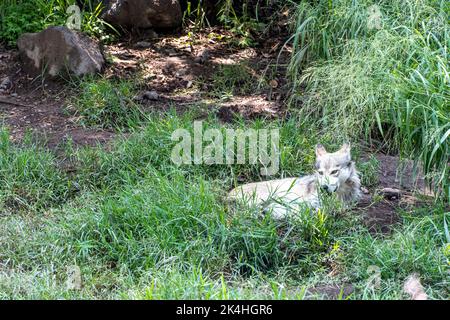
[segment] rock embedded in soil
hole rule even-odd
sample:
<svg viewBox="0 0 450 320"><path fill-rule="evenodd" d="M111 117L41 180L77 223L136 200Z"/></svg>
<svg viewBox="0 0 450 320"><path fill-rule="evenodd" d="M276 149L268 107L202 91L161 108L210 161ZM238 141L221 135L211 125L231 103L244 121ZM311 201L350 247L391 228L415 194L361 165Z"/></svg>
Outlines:
<svg viewBox="0 0 450 320"><path fill-rule="evenodd" d="M6 77L2 79L0 83L0 89L5 90L5 91L11 88L12 86L12 82L10 78L8 77Z"/></svg>
<svg viewBox="0 0 450 320"><path fill-rule="evenodd" d="M138 42L133 46L137 49L146 49L151 47L153 45L149 42L145 41L140 41Z"/></svg>
<svg viewBox="0 0 450 320"><path fill-rule="evenodd" d="M79 76L94 74L101 72L104 66L105 62L103 55L97 42L82 33L69 29L63 26L50 27L38 33L26 33L21 36L17 42L24 70L30 75L37 76L43 73L52 77L66 73L70 73Z"/></svg>
<svg viewBox="0 0 450 320"><path fill-rule="evenodd" d="M152 90L153 91L146 91L143 95L143 99L154 101L155 101L159 99L159 95L158 94L156 91Z"/></svg>
<svg viewBox="0 0 450 320"><path fill-rule="evenodd" d="M105 9L101 17L110 24L126 28L144 29L151 28L175 28L181 25L182 21L182 13L180 4L178 0L135 0L131 1L127 0L111 0L106 2Z"/></svg>
<svg viewBox="0 0 450 320"><path fill-rule="evenodd" d="M401 196L401 190L393 188L389 188L387 187L382 189L378 192L386 198L390 200L396 200L400 198Z"/></svg>
<svg viewBox="0 0 450 320"><path fill-rule="evenodd" d="M206 63L209 58L210 55L208 50L206 49L205 49L196 56L194 60L195 63L203 64Z"/></svg>

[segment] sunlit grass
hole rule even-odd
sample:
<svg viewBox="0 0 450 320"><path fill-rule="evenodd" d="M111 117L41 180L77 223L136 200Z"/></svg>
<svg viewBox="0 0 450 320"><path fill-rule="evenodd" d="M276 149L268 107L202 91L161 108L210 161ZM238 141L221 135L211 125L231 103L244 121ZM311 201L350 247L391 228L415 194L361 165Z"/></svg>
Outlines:
<svg viewBox="0 0 450 320"><path fill-rule="evenodd" d="M309 288L323 284L354 283L356 290L351 298L372 298L389 299L402 297L401 284L407 274L416 271L423 275L427 291L434 299L445 296L446 241L443 220L448 218L441 207L409 216L405 211L404 226L399 226L389 239L379 239L369 234L361 221L362 215L339 207L330 200L318 215L307 211L298 218L280 222L259 214L258 208L234 207L224 200L226 194L235 184L238 176L254 181L265 179L253 165L227 166L176 166L169 158L174 142L169 138L174 129L181 127L191 130L195 112L181 115L171 112L151 115L145 125L125 139L120 139L106 150L102 148L66 149L75 170L69 174L62 169L52 152L41 150L32 144L17 146L10 144L5 133L0 156L2 163L2 180L9 186L26 184L34 196L21 211L13 210L0 218L0 258L4 272L0 273L2 298L123 298L156 299L176 298L209 299L265 298L286 299L321 298L307 294ZM275 123L280 128L282 161L279 176L290 176L310 171L314 161L313 146L317 138L296 118ZM382 269L383 291L366 290L368 266L374 264ZM82 273L83 285L80 291L66 289L67 267L78 265ZM9 187L1 190L2 200L14 196L15 188ZM208 127L224 128L216 118L204 119ZM341 142L322 135L323 144L335 147ZM369 161L363 171L370 174L375 164ZM268 122L252 122L253 127L268 127ZM228 126L238 128L245 125L239 121ZM328 276L332 272L339 272L333 277Z"/></svg>
<svg viewBox="0 0 450 320"><path fill-rule="evenodd" d="M302 1L298 6L297 21L292 39L294 46L290 67L293 83L292 103L301 102L301 113L320 124L324 131L331 131L350 138L374 139L374 145L380 146L380 142L392 150L398 150L402 156L414 159L420 164L437 193L449 197L448 171L450 122L449 113L450 98L449 53L448 49L450 26L448 22L448 1L354 1L341 0L332 2L321 1L315 6ZM379 25L371 28L373 18L379 19ZM375 9L381 14L377 17L371 17ZM306 92L299 90L301 85L306 86Z"/></svg>

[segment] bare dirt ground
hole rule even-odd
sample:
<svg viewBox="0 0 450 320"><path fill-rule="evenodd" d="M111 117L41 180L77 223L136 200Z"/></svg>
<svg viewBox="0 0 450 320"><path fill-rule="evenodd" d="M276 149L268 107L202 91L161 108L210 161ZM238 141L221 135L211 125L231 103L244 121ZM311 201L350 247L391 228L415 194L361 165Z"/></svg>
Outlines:
<svg viewBox="0 0 450 320"><path fill-rule="evenodd" d="M284 68L280 68L268 75L268 67L275 66L278 52L278 43L283 42L283 38L269 40L256 49L251 48L243 49L231 46L221 39L226 36L231 37L226 31L212 28L208 33L197 34L193 40L188 35L176 36L167 36L161 39L157 39L152 42L140 41L133 43L110 46L106 49L106 54L116 63L106 73L112 76L117 74L126 77L138 74L143 81L142 90L155 90L159 96L158 101L144 102L148 108L164 109L172 105L181 110L188 108L194 104L204 104L208 112L218 112L219 117L225 121L229 121L233 113L239 113L248 118L256 116L272 116L283 109L282 97L285 93ZM221 65L245 65L251 75L265 83L271 82L276 84L276 88L271 87L260 92L243 95L235 95L225 102L218 102L211 99L207 94L213 89L212 76ZM277 63L285 64L287 60L287 51Z"/></svg>
<svg viewBox="0 0 450 320"><path fill-rule="evenodd" d="M389 234L394 226L401 222L401 220L398 214L398 209L405 209L424 206L431 201L432 191L430 191L426 184L420 169L416 168L411 160L402 161L396 156L379 154L375 154L379 164L377 185L364 193L361 201L359 202L358 207L364 214L364 223L372 234ZM367 158L367 154L361 158L363 159Z"/></svg>

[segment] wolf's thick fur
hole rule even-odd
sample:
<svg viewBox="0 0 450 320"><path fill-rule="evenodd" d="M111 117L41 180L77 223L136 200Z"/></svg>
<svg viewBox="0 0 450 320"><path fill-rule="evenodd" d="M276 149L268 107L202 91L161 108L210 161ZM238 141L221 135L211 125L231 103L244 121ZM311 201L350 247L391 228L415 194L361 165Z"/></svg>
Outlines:
<svg viewBox="0 0 450 320"><path fill-rule="evenodd" d="M240 200L248 203L252 205L261 205L265 211L271 211L274 218L280 219L286 217L296 206L304 204L317 209L321 206L318 187L329 193L336 193L337 197L346 203L357 201L360 197L361 193L360 188L360 180L353 161L351 159L350 148L350 144L344 144L341 149L333 153L328 153L322 145L316 146L316 173L299 178L288 178L255 183L246 184L233 189L227 197L231 200Z"/></svg>

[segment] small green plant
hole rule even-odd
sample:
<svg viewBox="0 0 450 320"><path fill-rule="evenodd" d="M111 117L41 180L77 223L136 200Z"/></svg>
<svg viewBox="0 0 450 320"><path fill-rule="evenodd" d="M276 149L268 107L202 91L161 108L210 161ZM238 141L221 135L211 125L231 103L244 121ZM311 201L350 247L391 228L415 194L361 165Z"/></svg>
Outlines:
<svg viewBox="0 0 450 320"><path fill-rule="evenodd" d="M85 126L98 126L104 128L128 128L137 126L142 119L143 115L138 105L133 100L135 94L134 85L128 81L116 81L103 78L99 79L92 78L83 80L79 84L80 95L72 97L68 105L68 110L75 113L80 123Z"/></svg>
<svg viewBox="0 0 450 320"><path fill-rule="evenodd" d="M90 0L85 0L89 2L88 11L83 11L82 16L82 30L91 36L96 38L105 43L109 43L115 40L119 33L114 27L100 18L104 8L101 0L95 7Z"/></svg>
<svg viewBox="0 0 450 320"><path fill-rule="evenodd" d="M57 162L53 154L37 146L31 140L32 136L28 133L24 140L25 148L20 148L14 145L10 140L8 131L2 128L0 132L0 165L2 169L0 171L0 182L2 186L0 193L0 209L3 212L19 212L31 210L35 210L39 211L46 208L60 205L70 194L72 190L71 183L68 179L61 171L56 168Z"/></svg>
<svg viewBox="0 0 450 320"><path fill-rule="evenodd" d="M0 41L4 41L8 46L14 46L18 37L22 34L28 32L38 32L50 26L59 25L66 25L70 13L66 12L69 6L76 4L75 0L33 0L29 1L21 0L3 0L0 10ZM102 2L94 3L96 1L84 0L86 10L81 12L81 31L99 39L104 42L111 42L118 33L113 27L101 19L100 16L103 6Z"/></svg>
<svg viewBox="0 0 450 320"><path fill-rule="evenodd" d="M0 40L11 46L15 45L17 39L21 34L29 32L34 32L43 28L43 23L40 18L39 11L35 7L33 3L22 3L14 1L10 1L0 6Z"/></svg>
<svg viewBox="0 0 450 320"><path fill-rule="evenodd" d="M230 44L241 47L247 47L254 46L258 43L256 35L262 32L265 24L258 20L258 3L257 8L248 9L251 5L250 1L246 0L235 3L233 0L224 0L216 4L218 8L212 8L208 1L200 0L186 2L187 7L183 13L183 25L191 30L194 34L211 25L208 17L215 19L223 26L233 33L233 36L226 38ZM211 13L215 13L216 17L212 17Z"/></svg>
<svg viewBox="0 0 450 320"><path fill-rule="evenodd" d="M250 71L251 69L245 64L232 64L228 65L219 65L212 77L212 89L211 96L222 99L228 99L235 95L242 95L250 93L255 89L255 80Z"/></svg>
<svg viewBox="0 0 450 320"><path fill-rule="evenodd" d="M234 6L233 0L224 0L221 4L218 13L218 20L232 32L235 36L232 40L238 47L248 47L256 45L257 43L255 35L261 32L265 25L256 18L251 15L248 8L249 4L249 1L242 1L242 8L237 12ZM257 12L254 13L257 17Z"/></svg>
<svg viewBox="0 0 450 320"><path fill-rule="evenodd" d="M366 162L358 163L358 169L361 175L361 181L363 186L367 187L371 187L375 186L378 182L379 173L379 169L380 165L378 160L375 156L371 155L369 159Z"/></svg>
<svg viewBox="0 0 450 320"><path fill-rule="evenodd" d="M206 26L209 26L209 22L206 16L205 2L203 0L199 0L195 3L192 1L187 1L187 7L183 14L183 24L187 27L191 25L195 31L193 32L199 31Z"/></svg>

